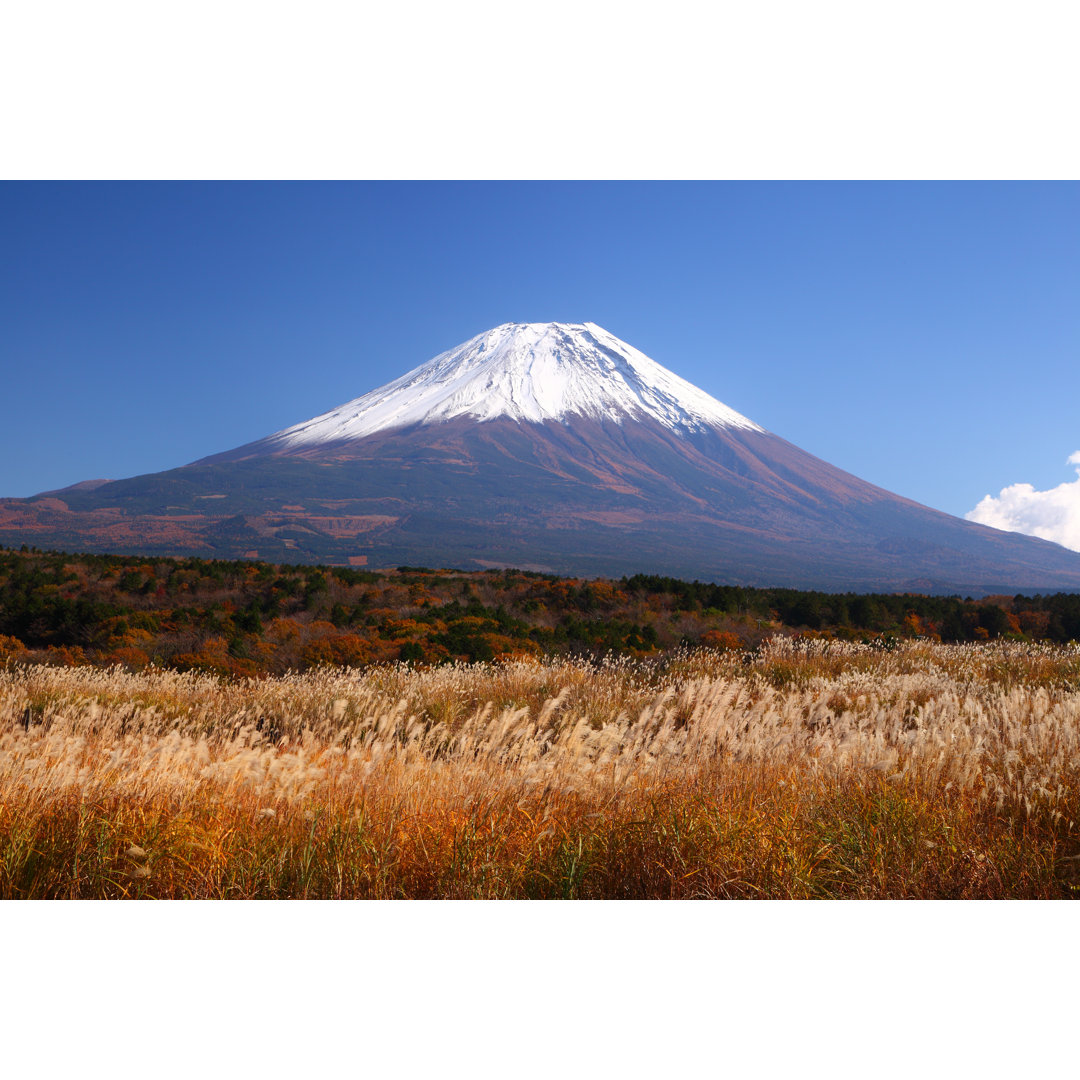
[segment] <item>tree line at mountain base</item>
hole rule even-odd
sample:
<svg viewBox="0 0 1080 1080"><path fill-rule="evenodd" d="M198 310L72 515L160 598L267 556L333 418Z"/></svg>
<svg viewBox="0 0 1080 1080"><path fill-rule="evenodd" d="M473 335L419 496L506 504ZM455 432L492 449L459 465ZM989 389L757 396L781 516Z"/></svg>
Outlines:
<svg viewBox="0 0 1080 1080"><path fill-rule="evenodd" d="M18 551L0 548L0 661L167 667L244 677L307 669L327 664L357 666L400 661L424 665L560 655L653 655L679 647L752 649L776 633L889 643L902 637L959 643L995 639L1065 642L1080 639L1080 594L995 596L978 599L907 594L836 594L788 589L727 586L640 574L619 580L570 578L519 570L462 571L403 566L391 571L182 558L75 555L24 548Z"/></svg>

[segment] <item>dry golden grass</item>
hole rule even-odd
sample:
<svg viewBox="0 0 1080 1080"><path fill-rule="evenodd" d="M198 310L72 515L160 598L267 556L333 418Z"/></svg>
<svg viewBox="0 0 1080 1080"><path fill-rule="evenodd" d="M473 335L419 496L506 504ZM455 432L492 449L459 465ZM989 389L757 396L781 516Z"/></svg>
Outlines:
<svg viewBox="0 0 1080 1080"><path fill-rule="evenodd" d="M1080 887L1080 850L1076 826L1080 788L1080 650L1019 645L947 646L915 643L892 651L835 642L774 639L755 654L690 652L651 663L527 662L414 670L401 666L232 682L187 673L13 666L0 674L0 897L1065 897Z"/></svg>

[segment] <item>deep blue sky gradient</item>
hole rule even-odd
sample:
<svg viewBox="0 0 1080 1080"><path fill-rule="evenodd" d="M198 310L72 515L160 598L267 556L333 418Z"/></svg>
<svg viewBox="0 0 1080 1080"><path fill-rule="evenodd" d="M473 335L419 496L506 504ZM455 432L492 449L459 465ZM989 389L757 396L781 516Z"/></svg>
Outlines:
<svg viewBox="0 0 1080 1080"><path fill-rule="evenodd" d="M253 440L357 397L483 330L507 321L594 321L787 440L872 482L940 509L962 515L983 496L1017 480L1047 488L1075 476L1063 460L1080 446L1080 185L1073 183L206 183L8 183L0 184L0 368L4 406L0 453L0 496L23 496L87 479L159 471Z"/></svg>

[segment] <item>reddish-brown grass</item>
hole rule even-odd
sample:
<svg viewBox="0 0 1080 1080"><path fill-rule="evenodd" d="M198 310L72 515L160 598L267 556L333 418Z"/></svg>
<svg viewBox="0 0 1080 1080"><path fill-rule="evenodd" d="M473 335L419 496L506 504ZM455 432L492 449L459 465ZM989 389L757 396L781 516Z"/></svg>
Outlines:
<svg viewBox="0 0 1080 1080"><path fill-rule="evenodd" d="M226 681L188 673L15 666L0 674L0 897L742 898L1044 898L1072 896L1080 887L1076 824L1080 783L1080 689L1074 684L1078 650L1015 645L957 646L914 644L890 652L851 644L775 640L754 655L734 651L686 653L649 664L514 663L413 670L398 665L360 672L334 669L264 681Z"/></svg>

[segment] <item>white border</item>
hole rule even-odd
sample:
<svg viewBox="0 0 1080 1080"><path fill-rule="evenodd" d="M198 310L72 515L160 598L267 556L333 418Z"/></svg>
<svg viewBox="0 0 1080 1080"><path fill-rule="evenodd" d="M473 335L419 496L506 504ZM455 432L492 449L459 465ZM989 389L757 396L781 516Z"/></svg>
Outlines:
<svg viewBox="0 0 1080 1080"><path fill-rule="evenodd" d="M321 178L416 179L779 178L1075 178L1080 170L1072 104L1080 97L1071 6L1059 0L1030 0L1024 5L947 0L868 4L863 0L720 2L708 6L674 0L661 8L587 0L554 0L540 7L491 2L377 4L366 2L211 0L147 3L143 0L46 0L33 4L7 4L0 16L0 178Z"/></svg>

